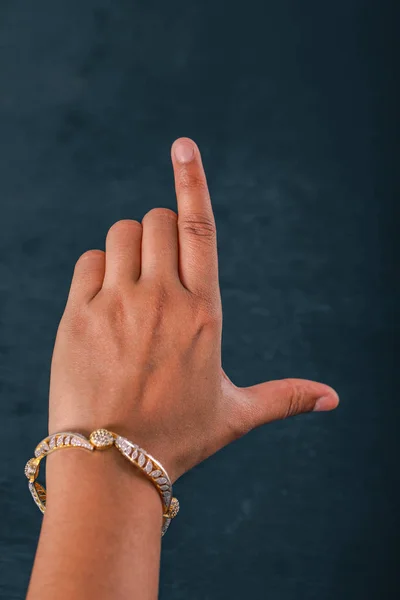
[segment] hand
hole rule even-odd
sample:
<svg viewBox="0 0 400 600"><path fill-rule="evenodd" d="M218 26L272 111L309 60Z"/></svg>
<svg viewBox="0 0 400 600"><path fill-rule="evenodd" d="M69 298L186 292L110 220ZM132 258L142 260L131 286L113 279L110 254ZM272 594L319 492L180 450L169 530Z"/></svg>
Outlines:
<svg viewBox="0 0 400 600"><path fill-rule="evenodd" d="M338 397L334 390L321 383L297 379L271 381L245 388L236 387L223 371L221 365L222 314L219 288L215 223L199 150L191 140L182 137L173 144L172 153L179 215L169 209L156 208L147 213L141 223L130 219L116 222L107 233L106 251L92 250L82 255L76 264L66 307L58 329L51 370L49 431L78 431L88 434L97 428L104 427L127 437L144 448L164 465L173 481L224 446L258 426L287 416L314 410L331 410L338 405Z"/></svg>

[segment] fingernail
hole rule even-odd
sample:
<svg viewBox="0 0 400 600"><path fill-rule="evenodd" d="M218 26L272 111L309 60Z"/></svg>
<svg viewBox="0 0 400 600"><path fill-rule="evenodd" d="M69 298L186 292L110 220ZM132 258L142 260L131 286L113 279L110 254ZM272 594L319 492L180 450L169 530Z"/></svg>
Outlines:
<svg viewBox="0 0 400 600"><path fill-rule="evenodd" d="M178 140L174 145L174 153L176 158L178 162L183 163L188 163L193 159L194 155L194 146L190 141L186 140Z"/></svg>
<svg viewBox="0 0 400 600"><path fill-rule="evenodd" d="M327 396L324 396L319 398L316 402L313 411L317 412L318 411L328 411L332 410L337 407L338 403L339 403L339 399L337 395L331 395Z"/></svg>

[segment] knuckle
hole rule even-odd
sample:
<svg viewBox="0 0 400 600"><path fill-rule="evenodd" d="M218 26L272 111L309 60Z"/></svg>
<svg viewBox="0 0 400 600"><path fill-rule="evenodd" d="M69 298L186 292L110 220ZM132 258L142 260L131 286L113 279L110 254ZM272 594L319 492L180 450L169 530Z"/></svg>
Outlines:
<svg viewBox="0 0 400 600"><path fill-rule="evenodd" d="M179 188L183 191L190 192L194 191L202 193L208 197L208 188L207 183L205 177L201 174L197 174L189 172L184 168L179 175L178 184Z"/></svg>
<svg viewBox="0 0 400 600"><path fill-rule="evenodd" d="M143 218L143 222L154 219L164 221L172 221L170 220L177 221L177 214L173 210L166 208L156 207L147 212Z"/></svg>
<svg viewBox="0 0 400 600"><path fill-rule="evenodd" d="M299 414L301 412L301 408L303 404L304 395L302 387L297 384L293 379L287 378L282 380L281 384L285 389L287 400L287 407L285 412L284 417L285 418Z"/></svg>
<svg viewBox="0 0 400 600"><path fill-rule="evenodd" d="M147 304L150 309L156 312L161 311L169 300L170 299L171 291L169 288L169 283L168 279L161 278L155 279L147 283L149 284L146 289L146 294Z"/></svg>
<svg viewBox="0 0 400 600"><path fill-rule="evenodd" d="M124 219L116 222L109 228L108 234L119 234L122 232L136 230L137 228L141 228L141 224L138 221L130 219Z"/></svg>
<svg viewBox="0 0 400 600"><path fill-rule="evenodd" d="M210 218L204 215L197 214L193 214L184 218L179 221L179 225L182 231L194 236L209 239L214 239L216 235L216 227L214 221Z"/></svg>
<svg viewBox="0 0 400 600"><path fill-rule="evenodd" d="M105 290L101 302L97 308L95 321L99 331L103 331L108 325L111 325L115 332L120 332L126 327L129 320L129 308L125 291L115 286L112 288Z"/></svg>
<svg viewBox="0 0 400 600"><path fill-rule="evenodd" d="M69 304L66 308L58 327L57 336L63 335L65 334L80 338L87 332L89 324L89 318L88 311L82 307L70 306Z"/></svg>
<svg viewBox="0 0 400 600"><path fill-rule="evenodd" d="M92 250L85 251L78 259L75 266L78 267L83 266L89 263L100 260L104 260L105 255L104 251L96 249L90 249Z"/></svg>
<svg viewBox="0 0 400 600"><path fill-rule="evenodd" d="M222 322L222 311L220 307L211 302L206 304L205 313L205 319L208 324L215 326L220 326Z"/></svg>
<svg viewBox="0 0 400 600"><path fill-rule="evenodd" d="M126 295L122 286L116 285L109 289L105 290L105 304L111 312L119 311L124 313L127 301Z"/></svg>
<svg viewBox="0 0 400 600"><path fill-rule="evenodd" d="M194 320L197 321L199 329L209 328L213 330L221 328L222 324L222 310L219 304L212 300L202 300L197 311L197 318Z"/></svg>
<svg viewBox="0 0 400 600"><path fill-rule="evenodd" d="M92 249L86 251L79 257L77 262L83 262L87 260L94 260L100 258L104 258L104 252L101 250L96 249Z"/></svg>

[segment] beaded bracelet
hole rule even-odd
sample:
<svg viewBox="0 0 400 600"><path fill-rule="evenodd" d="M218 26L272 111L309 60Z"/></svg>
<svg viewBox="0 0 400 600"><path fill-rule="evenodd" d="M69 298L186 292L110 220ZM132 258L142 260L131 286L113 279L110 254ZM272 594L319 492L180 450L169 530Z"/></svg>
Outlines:
<svg viewBox="0 0 400 600"><path fill-rule="evenodd" d="M158 461L148 453L137 445L127 439L105 429L98 429L90 434L89 440L82 434L71 432L59 432L45 438L36 446L33 458L26 463L25 474L28 479L29 489L35 502L43 514L46 507L46 489L36 480L39 473L40 460L57 450L67 448L81 448L89 451L102 450L115 446L121 454L140 470L156 487L161 497L163 508L163 520L161 536L163 536L167 530L171 521L177 514L179 510L179 502L172 494L172 483L166 471Z"/></svg>

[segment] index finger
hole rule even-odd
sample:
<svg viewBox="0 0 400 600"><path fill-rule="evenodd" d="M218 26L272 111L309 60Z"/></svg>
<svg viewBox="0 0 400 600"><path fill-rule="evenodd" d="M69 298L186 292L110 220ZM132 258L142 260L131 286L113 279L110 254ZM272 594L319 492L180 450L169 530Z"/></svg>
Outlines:
<svg viewBox="0 0 400 600"><path fill-rule="evenodd" d="M216 287L218 287L218 266L216 232L215 222L206 178L199 149L195 143L189 138L179 138L172 146L171 154L173 163L178 210L179 256L179 272L182 283L188 290L205 295L214 295Z"/></svg>

